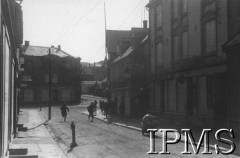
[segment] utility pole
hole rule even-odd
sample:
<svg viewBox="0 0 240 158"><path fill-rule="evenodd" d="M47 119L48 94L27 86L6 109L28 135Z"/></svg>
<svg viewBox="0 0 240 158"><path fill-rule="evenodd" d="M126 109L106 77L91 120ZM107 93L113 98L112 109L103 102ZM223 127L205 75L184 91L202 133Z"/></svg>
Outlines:
<svg viewBox="0 0 240 158"><path fill-rule="evenodd" d="M51 117L51 48L49 48L49 53L48 51L49 59L49 106L48 104L49 108L49 112L48 115L49 113L48 118L50 121Z"/></svg>
<svg viewBox="0 0 240 158"><path fill-rule="evenodd" d="M107 22L106 15L106 11L105 0L104 2L104 12L105 28L105 52L107 59L107 89L108 87L107 92L107 100L109 104L110 102L110 62L108 54L107 41Z"/></svg>

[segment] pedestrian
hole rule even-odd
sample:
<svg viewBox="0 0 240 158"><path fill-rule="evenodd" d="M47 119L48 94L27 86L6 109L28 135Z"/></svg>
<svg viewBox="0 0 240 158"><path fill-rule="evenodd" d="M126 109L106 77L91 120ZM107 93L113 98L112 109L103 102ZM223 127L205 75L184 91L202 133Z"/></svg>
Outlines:
<svg viewBox="0 0 240 158"><path fill-rule="evenodd" d="M61 112L63 119L64 117L64 122L66 122L67 112L69 112L69 110L65 103L61 106L60 110L61 108Z"/></svg>
<svg viewBox="0 0 240 158"><path fill-rule="evenodd" d="M102 105L103 113L104 117L106 115L105 106L105 101L102 101Z"/></svg>
<svg viewBox="0 0 240 158"><path fill-rule="evenodd" d="M94 104L92 101L91 103L87 108L89 113L88 117L89 121L91 117L92 118L91 120L93 123L93 119L94 115L93 116L94 108Z"/></svg>
<svg viewBox="0 0 240 158"><path fill-rule="evenodd" d="M93 106L94 104L93 109L94 107L94 113L96 117L97 113L97 101L95 99Z"/></svg>
<svg viewBox="0 0 240 158"><path fill-rule="evenodd" d="M104 110L106 118L107 119L108 118L109 104L108 102L104 102Z"/></svg>
<svg viewBox="0 0 240 158"><path fill-rule="evenodd" d="M99 103L99 107L101 111L101 114L103 114L103 103L100 99Z"/></svg>

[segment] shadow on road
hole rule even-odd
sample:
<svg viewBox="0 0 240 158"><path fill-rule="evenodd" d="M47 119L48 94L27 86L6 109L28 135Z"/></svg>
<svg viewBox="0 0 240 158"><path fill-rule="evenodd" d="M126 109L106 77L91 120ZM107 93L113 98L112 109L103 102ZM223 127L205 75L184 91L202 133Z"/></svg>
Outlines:
<svg viewBox="0 0 240 158"><path fill-rule="evenodd" d="M49 120L46 121L34 127L27 129L30 130L37 129L35 128L42 126L40 125L45 125Z"/></svg>

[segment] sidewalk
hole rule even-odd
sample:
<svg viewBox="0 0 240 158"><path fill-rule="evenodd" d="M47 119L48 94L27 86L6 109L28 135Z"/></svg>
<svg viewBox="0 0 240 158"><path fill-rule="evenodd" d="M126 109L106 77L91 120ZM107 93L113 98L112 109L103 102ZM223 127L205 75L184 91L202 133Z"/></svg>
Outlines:
<svg viewBox="0 0 240 158"><path fill-rule="evenodd" d="M44 125L45 121L40 115L38 110L34 109L21 109L18 124L23 124L24 127L27 127L28 130L24 132L25 131L19 131L17 137L13 139L12 143L10 145L10 149L14 149L27 148L28 150L26 157L37 156L40 158L67 158L64 154L60 149L49 133Z"/></svg>
<svg viewBox="0 0 240 158"><path fill-rule="evenodd" d="M96 117L95 115L94 117L97 119L119 126L127 128L141 132L141 119L122 118L121 118L117 116L113 116L107 119L106 118L105 116L101 114L100 110L98 108ZM158 126L159 128L166 129L177 129L177 130L185 128L186 125L179 123L174 123L169 121L165 119L160 119ZM209 139L210 145L210 149L215 150L214 144L219 144L223 150L229 150L230 146L225 144L220 143L215 139L210 137L210 141ZM192 132L194 137L196 141L198 141L200 137L202 131L198 129L192 129ZM239 157L240 153L239 148L240 146L239 139L238 142L234 141L235 145L236 145L236 149L234 153L234 155L238 155ZM168 139L173 140L171 139L175 139L175 134L173 133L168 133ZM180 133L181 135L181 143L185 143L185 137L184 135ZM154 134L158 137L162 137L162 133L158 131ZM88 115L88 112L86 111L87 112L82 112L87 115Z"/></svg>

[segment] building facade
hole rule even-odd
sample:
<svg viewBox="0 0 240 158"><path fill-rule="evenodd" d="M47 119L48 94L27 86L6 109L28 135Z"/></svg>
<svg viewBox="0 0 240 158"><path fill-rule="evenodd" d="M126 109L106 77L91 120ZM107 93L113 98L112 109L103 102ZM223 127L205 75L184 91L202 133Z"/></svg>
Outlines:
<svg viewBox="0 0 240 158"><path fill-rule="evenodd" d="M9 155L8 151L10 142L11 143L12 139L16 133L16 128L18 116L18 107L17 103L18 89L17 81L18 75L18 58L19 50L21 46L23 38L23 31L22 10L20 5L14 0L0 0L1 12L1 20L0 24L1 28L0 34L1 32L0 49L1 47L0 60L0 85L1 89L0 94L0 157L8 157Z"/></svg>
<svg viewBox="0 0 240 158"><path fill-rule="evenodd" d="M115 46L116 52L115 54L109 56L114 56L114 59L110 58L109 70L110 92L110 101L115 103L116 107L115 112L120 113L127 116L137 116L142 114L145 105L143 101L147 101L146 94L146 87L145 83L147 83L146 78L146 74L147 68L146 63L148 55L148 48L147 44L148 40L148 28L132 28L128 35L123 37L115 37L114 41L118 41ZM111 45L106 47L108 48L114 47ZM111 38L107 38L108 40Z"/></svg>
<svg viewBox="0 0 240 158"><path fill-rule="evenodd" d="M32 105L46 105L50 102L54 105L58 105L64 102L68 104L76 104L80 103L81 93L81 69L80 58L76 58L72 56L61 50L59 45L58 48L50 47L52 48L37 46L33 46L29 45L29 41L25 41L25 45L22 46L22 52L20 57L21 71L21 80L20 84L21 88L21 106ZM51 92L49 95L49 91Z"/></svg>
<svg viewBox="0 0 240 158"><path fill-rule="evenodd" d="M234 129L235 134L238 138L239 141L240 131L240 102L239 98L240 92L240 81L239 83L240 77L239 71L240 67L240 53L239 55L240 47L240 22L238 19L240 15L239 9L240 5L240 1L232 0L230 0L228 4L229 14L228 26L229 30L228 32L229 36L229 40L223 45L223 51L226 53L227 57L227 88L228 96L227 94L228 102L228 121L229 127ZM236 150L239 152L240 148Z"/></svg>
<svg viewBox="0 0 240 158"><path fill-rule="evenodd" d="M226 122L227 108L227 101L226 94L227 90L226 65L226 56L222 50L222 45L228 40L228 30L227 24L228 16L227 1L225 0L171 0L151 0L147 6L149 10L150 35L150 69L151 73L150 84L150 107L149 111L160 116L166 116L177 121L180 117L184 122L208 126L216 125L220 125L224 126Z"/></svg>

